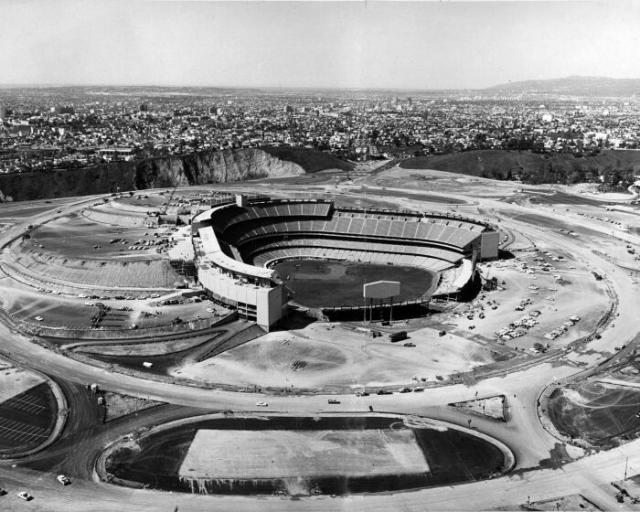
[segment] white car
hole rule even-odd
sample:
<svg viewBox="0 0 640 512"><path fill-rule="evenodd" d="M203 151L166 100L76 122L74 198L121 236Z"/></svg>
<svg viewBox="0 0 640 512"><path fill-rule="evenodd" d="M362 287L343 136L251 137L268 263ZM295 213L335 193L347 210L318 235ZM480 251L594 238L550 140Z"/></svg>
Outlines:
<svg viewBox="0 0 640 512"><path fill-rule="evenodd" d="M33 495L32 497L28 492L24 491L18 493L18 496L22 499L26 501L29 501L33 499Z"/></svg>
<svg viewBox="0 0 640 512"><path fill-rule="evenodd" d="M261 407L268 407L268 403L261 401L257 402L256 401L256 406Z"/></svg>
<svg viewBox="0 0 640 512"><path fill-rule="evenodd" d="M66 476L62 474L56 477L56 480L64 486L69 485L71 482L71 480Z"/></svg>

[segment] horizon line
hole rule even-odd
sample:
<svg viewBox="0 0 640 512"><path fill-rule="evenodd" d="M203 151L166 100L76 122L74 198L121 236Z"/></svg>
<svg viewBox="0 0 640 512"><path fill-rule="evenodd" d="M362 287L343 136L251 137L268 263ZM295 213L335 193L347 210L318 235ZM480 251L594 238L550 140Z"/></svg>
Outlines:
<svg viewBox="0 0 640 512"><path fill-rule="evenodd" d="M627 81L640 80L640 77L629 77L619 78L607 76L589 75L570 75L561 77L547 78L537 78L509 81L487 86L465 87L429 87L425 88L407 87L361 86L330 86L322 85L318 86L306 85L223 85L201 84L165 84L143 83L108 83L74 82L64 83L60 82L42 83L24 83L16 82L0 83L0 89L21 88L41 88L90 87L133 88L160 88L175 89L179 88L196 89L276 90L300 90L343 91L384 91L407 92L463 92L484 91L514 84L532 82L545 82L574 79L600 79L616 81Z"/></svg>

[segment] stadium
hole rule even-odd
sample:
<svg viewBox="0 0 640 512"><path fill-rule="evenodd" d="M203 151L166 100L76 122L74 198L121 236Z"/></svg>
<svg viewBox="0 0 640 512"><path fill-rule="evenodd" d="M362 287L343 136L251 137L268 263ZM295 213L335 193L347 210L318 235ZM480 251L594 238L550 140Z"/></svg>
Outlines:
<svg viewBox="0 0 640 512"><path fill-rule="evenodd" d="M410 294L385 297L376 306L428 303L431 297L456 295L474 279L476 262L498 257L499 233L494 226L472 219L443 213L347 208L338 208L329 200L274 200L262 197L253 200L239 194L234 201L218 205L193 217L191 240L186 239L174 249L172 260L173 265L194 261L198 279L214 300L236 309L240 316L252 320L265 329L272 328L285 314L290 297L303 306L306 301L297 295L293 280L299 284L306 279L311 283L301 295L320 297L321 303L311 305L325 314L344 312L361 313L367 306L362 301L362 286L370 276L379 279L398 279L401 289L413 287ZM425 282L425 287L416 289L415 283ZM283 274L283 269L299 275ZM296 262L293 266L284 264L292 260ZM319 266L309 262L327 262ZM420 281L420 273L428 277ZM349 293L340 293L349 287Z"/></svg>

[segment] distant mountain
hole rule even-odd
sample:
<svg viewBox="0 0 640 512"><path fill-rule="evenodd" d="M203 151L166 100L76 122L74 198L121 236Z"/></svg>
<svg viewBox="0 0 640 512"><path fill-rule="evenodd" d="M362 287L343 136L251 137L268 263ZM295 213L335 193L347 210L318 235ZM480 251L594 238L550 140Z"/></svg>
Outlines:
<svg viewBox="0 0 640 512"><path fill-rule="evenodd" d="M494 93L535 95L536 94L550 94L580 96L610 96L627 97L636 95L640 96L640 79L622 79L603 77L571 76L565 78L541 80L532 80L513 82L498 85L484 89L485 92Z"/></svg>

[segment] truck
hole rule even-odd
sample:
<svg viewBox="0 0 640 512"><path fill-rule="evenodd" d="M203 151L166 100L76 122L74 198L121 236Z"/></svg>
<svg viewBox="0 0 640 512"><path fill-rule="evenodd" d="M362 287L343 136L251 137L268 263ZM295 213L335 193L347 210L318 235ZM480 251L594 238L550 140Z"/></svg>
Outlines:
<svg viewBox="0 0 640 512"><path fill-rule="evenodd" d="M397 342L408 338L407 331L400 331L389 334L389 339L392 343L396 343Z"/></svg>

